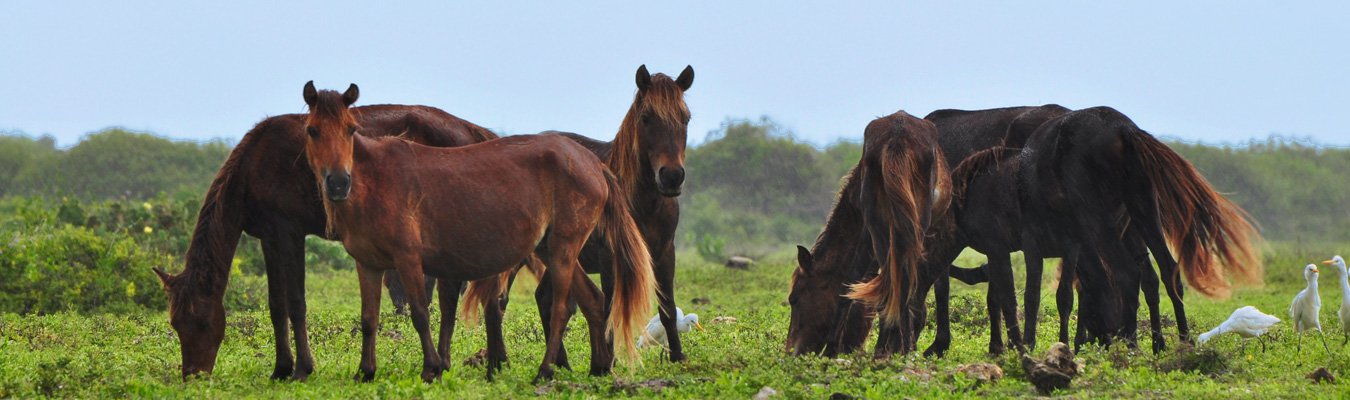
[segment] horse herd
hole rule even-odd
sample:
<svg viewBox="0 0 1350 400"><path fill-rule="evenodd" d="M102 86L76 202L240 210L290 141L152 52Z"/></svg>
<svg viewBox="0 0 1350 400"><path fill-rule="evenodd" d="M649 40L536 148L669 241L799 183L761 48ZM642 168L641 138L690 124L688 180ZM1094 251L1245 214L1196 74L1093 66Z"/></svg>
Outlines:
<svg viewBox="0 0 1350 400"><path fill-rule="evenodd" d="M360 94L356 84L341 93L306 84L302 93L310 112L266 118L246 134L228 157L206 194L180 275L156 270L169 297L169 321L181 341L182 375L212 372L225 329L223 300L233 254L243 232L261 239L268 280L270 317L276 338L274 379L304 380L315 370L306 327L304 237L312 234L339 241L356 261L360 283L362 351L357 380L374 378L381 283L386 272L404 288L423 355L422 379L435 381L446 367L461 291L465 313L483 309L488 338L486 370L489 380L507 358L501 328L506 292L518 270L525 266L541 280L536 295L547 346L535 381L552 378L554 367L571 368L561 340L567 320L579 307L590 330L591 375L609 374L618 342L626 359L635 359L633 333L655 294L672 361L685 360L675 320L674 239L685 172L684 157L689 111L682 96L693 84L693 68L687 67L675 78L641 68L636 73L637 93L612 143L556 131L500 138L490 131L432 107L393 105L354 106ZM1034 343L1043 257L1064 259L1058 291L1061 342L1066 340L1075 286L1080 299L1078 342L1134 341L1139 290L1150 307L1155 352L1163 348L1158 309L1158 277L1148 260L1151 251L1176 314L1181 340L1189 340L1179 275L1204 295L1223 295L1230 276L1259 280L1260 268L1251 243L1258 238L1244 212L1215 192L1190 164L1113 109L1102 107L1074 111L1051 105L973 111L939 110L922 119L900 112L871 121L864 132L863 157L846 178L825 228L811 250L799 246L799 267L792 276L787 351L800 354L851 352L861 347L878 319L877 356L914 351L919 333L926 326L928 290L935 290L936 340L924 353L941 356L951 343L947 305L950 276L966 282L988 282L992 353L1005 349L1000 330L1006 324L1009 343L1020 351ZM1027 271L1025 333L1019 331L1009 252L1024 251ZM989 263L973 270L950 265L966 246L989 256ZM442 312L438 343L432 342L428 309L433 280ZM600 273L599 289L585 274Z"/></svg>

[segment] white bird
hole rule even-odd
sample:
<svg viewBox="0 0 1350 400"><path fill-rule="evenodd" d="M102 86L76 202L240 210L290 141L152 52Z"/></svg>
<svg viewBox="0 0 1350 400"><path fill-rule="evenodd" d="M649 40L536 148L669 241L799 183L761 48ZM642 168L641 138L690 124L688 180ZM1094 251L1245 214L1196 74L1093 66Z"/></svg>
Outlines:
<svg viewBox="0 0 1350 400"><path fill-rule="evenodd" d="M1342 330L1345 335L1345 341L1343 341L1343 346L1350 341L1350 275L1347 275L1347 266L1344 259L1341 256L1337 255L1330 260L1323 261L1323 264L1335 266L1338 270L1342 297L1338 315Z"/></svg>
<svg viewBox="0 0 1350 400"><path fill-rule="evenodd" d="M1225 333L1235 333L1245 338L1255 338L1261 343L1263 353L1266 349L1262 336L1276 323L1281 322L1278 318L1264 313L1252 306L1245 306L1234 311L1228 319L1212 330L1201 334L1198 338L1198 343L1203 345L1214 336Z"/></svg>
<svg viewBox="0 0 1350 400"><path fill-rule="evenodd" d="M1297 294L1291 304L1289 311L1294 326L1294 330L1299 337L1299 343L1301 344L1301 333L1310 330L1316 330L1322 336L1319 319L1320 305L1320 298L1318 292L1318 281L1319 272L1315 264L1308 264L1304 269L1303 274L1308 286ZM1329 354L1329 349L1326 345L1324 335L1322 339L1325 349Z"/></svg>
<svg viewBox="0 0 1350 400"><path fill-rule="evenodd" d="M669 346L666 330L662 324L659 313L650 319L643 334L638 340L637 347L644 347L645 345L658 344L665 348ZM699 322L697 314L684 314L682 309L676 307L676 328L681 333L689 332L693 327L697 327L700 331L705 331Z"/></svg>

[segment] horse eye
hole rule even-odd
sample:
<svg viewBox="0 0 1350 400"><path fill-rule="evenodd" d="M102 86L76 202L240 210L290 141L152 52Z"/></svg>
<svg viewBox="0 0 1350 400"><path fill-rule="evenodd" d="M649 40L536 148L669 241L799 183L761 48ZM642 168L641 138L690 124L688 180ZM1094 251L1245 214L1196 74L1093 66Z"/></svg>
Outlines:
<svg viewBox="0 0 1350 400"><path fill-rule="evenodd" d="M319 130L315 127L310 126L312 127L307 127L307 131L308 135L312 138L317 138L319 135Z"/></svg>
<svg viewBox="0 0 1350 400"><path fill-rule="evenodd" d="M357 129L356 127L350 127L348 133L349 135L353 135L356 133Z"/></svg>

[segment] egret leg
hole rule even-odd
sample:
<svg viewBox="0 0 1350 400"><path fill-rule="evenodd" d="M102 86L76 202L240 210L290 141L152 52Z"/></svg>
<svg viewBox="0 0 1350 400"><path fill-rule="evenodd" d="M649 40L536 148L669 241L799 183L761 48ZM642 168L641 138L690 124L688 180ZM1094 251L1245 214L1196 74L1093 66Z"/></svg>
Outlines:
<svg viewBox="0 0 1350 400"><path fill-rule="evenodd" d="M1241 354L1245 354L1245 349L1249 342L1249 340L1241 340L1242 344L1240 347L1240 352ZM1259 341L1259 336L1258 339Z"/></svg>
<svg viewBox="0 0 1350 400"><path fill-rule="evenodd" d="M1266 345L1264 341L1264 337L1262 336L1258 336L1257 338L1260 343L1262 346L1262 353L1265 353L1266 351Z"/></svg>
<svg viewBox="0 0 1350 400"><path fill-rule="evenodd" d="M1330 353L1329 348L1325 340L1325 336L1323 332L1319 329L1318 332L1323 345L1324 345L1324 351L1329 355Z"/></svg>

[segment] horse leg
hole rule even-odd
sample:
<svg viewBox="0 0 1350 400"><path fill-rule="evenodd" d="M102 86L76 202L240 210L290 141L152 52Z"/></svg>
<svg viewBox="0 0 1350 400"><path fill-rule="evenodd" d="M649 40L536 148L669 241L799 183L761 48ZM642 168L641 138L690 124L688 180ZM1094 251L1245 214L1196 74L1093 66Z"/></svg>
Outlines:
<svg viewBox="0 0 1350 400"><path fill-rule="evenodd" d="M429 312L426 295L424 291L424 275L422 269L422 263L414 257L408 257L408 259L395 261L395 265L399 272L410 301L410 312L413 324L419 335L423 354L423 370L421 376L424 382L431 382L439 378L446 365L443 359L441 359L431 339L429 327Z"/></svg>
<svg viewBox="0 0 1350 400"><path fill-rule="evenodd" d="M1001 331L1002 323L1002 314L997 303L997 297L994 292L995 291L992 282L987 289L986 302L990 328L989 353L992 355L1001 355L1005 349Z"/></svg>
<svg viewBox="0 0 1350 400"><path fill-rule="evenodd" d="M574 274L582 273L577 262L578 249L563 243L557 235L551 235L548 240L549 244L549 260L546 278L552 287L549 317L545 336L547 341L546 351L538 371L532 382L536 385L543 381L552 379L554 372L552 367L562 346L565 325L569 316L569 302Z"/></svg>
<svg viewBox="0 0 1350 400"><path fill-rule="evenodd" d="M554 286L551 282L552 276L546 268L543 276L536 289L535 296L540 315L541 325L543 329L545 341L548 342L550 333L549 326L552 316L553 292ZM569 370L571 369L565 346L560 346L554 365L562 369Z"/></svg>
<svg viewBox="0 0 1350 400"><path fill-rule="evenodd" d="M1164 237L1160 229L1155 227L1149 227L1140 230L1146 245L1157 262L1162 284L1173 306L1180 341L1184 343L1192 343L1189 333L1188 321L1183 300L1185 290L1180 281L1179 267L1172 255Z"/></svg>
<svg viewBox="0 0 1350 400"><path fill-rule="evenodd" d="M1038 323L1040 312L1040 298L1043 270L1043 258L1038 249L1033 246L1025 248L1024 259L1026 274L1024 300L1024 314L1025 332L1022 338L1028 350L1035 350Z"/></svg>
<svg viewBox="0 0 1350 400"><path fill-rule="evenodd" d="M999 306L998 310L1002 313L1005 320L1004 324L1008 332L1008 340L1011 345L1021 352L1025 352L1025 347L1018 327L1016 294L1014 280L1011 267L1011 261L1008 253L995 253L989 257L990 265L990 285L997 288L990 291L996 298L995 303Z"/></svg>
<svg viewBox="0 0 1350 400"><path fill-rule="evenodd" d="M653 270L658 289L658 297L660 319L662 326L666 329L671 362L680 362L686 359L677 327L674 280L675 270L674 240L668 240L649 247L653 252Z"/></svg>
<svg viewBox="0 0 1350 400"><path fill-rule="evenodd" d="M307 331L307 308L305 292L304 249L304 240L302 236L292 241L290 246L281 246L278 258L287 260L281 265L289 267L285 280L288 286L286 294L288 304L287 309L296 349L296 364L291 376L292 380L305 381L314 370L314 361Z"/></svg>
<svg viewBox="0 0 1350 400"><path fill-rule="evenodd" d="M461 285L465 284L461 281L454 281L439 279L437 281L439 288L438 294L441 311L441 319L437 349L438 355L446 366L450 365L450 357L453 335L455 329L459 298L457 294Z"/></svg>
<svg viewBox="0 0 1350 400"><path fill-rule="evenodd" d="M378 271L361 264L357 264L357 268L360 286L361 302L362 355L358 371L355 376L355 380L359 382L367 382L372 381L376 370L376 355L375 348L377 333L379 326L379 303L380 299L382 271Z"/></svg>
<svg viewBox="0 0 1350 400"><path fill-rule="evenodd" d="M1166 349L1165 339L1162 334L1159 289L1159 279L1149 259L1147 249L1142 247L1138 241L1132 250L1139 261L1141 289L1150 312L1150 324L1152 340L1152 349L1155 355Z"/></svg>
<svg viewBox="0 0 1350 400"><path fill-rule="evenodd" d="M1059 281L1057 285L1056 298L1056 305L1059 317L1059 342L1069 344L1069 322L1071 318L1074 305L1074 294L1075 266L1073 260L1073 256L1067 255L1061 261L1060 266Z"/></svg>
<svg viewBox="0 0 1350 400"><path fill-rule="evenodd" d="M950 324L950 283L947 271L951 269L946 267L941 267L944 271L940 273L934 284L934 315L937 326L933 343L923 352L925 357L935 356L940 358L945 356L945 352L950 348L951 339Z"/></svg>
<svg viewBox="0 0 1350 400"><path fill-rule="evenodd" d="M288 273L296 268L281 265L292 260L283 260L278 249L282 244L276 243L284 240L276 238L266 238L261 241L264 257L269 292L268 301L270 317L274 331L276 356L274 370L271 376L272 380L288 379L292 376L294 369L294 360L291 352L288 328L287 292L288 280Z"/></svg>
<svg viewBox="0 0 1350 400"><path fill-rule="evenodd" d="M393 270L386 270L383 276L383 281L388 293L392 305L396 314L406 315L408 303L406 292L403 287L400 279L398 278L397 271Z"/></svg>
<svg viewBox="0 0 1350 400"><path fill-rule="evenodd" d="M487 296L483 305L483 310L487 342L486 376L489 381L493 380L495 372L500 370L503 364L507 359L507 352L505 347L502 328L504 311L500 304L501 300L499 296ZM495 277L488 278L495 281L499 278ZM493 285L495 290L499 283Z"/></svg>
<svg viewBox="0 0 1350 400"><path fill-rule="evenodd" d="M611 337L607 333L607 328L606 324L609 312L607 304L610 297L606 297L585 274L574 274L573 297L576 301L583 315L587 321L591 348L591 365L589 373L593 376L607 375L611 372L614 361L613 343Z"/></svg>

